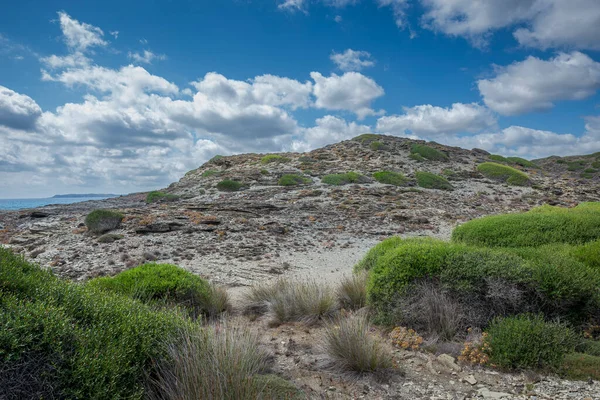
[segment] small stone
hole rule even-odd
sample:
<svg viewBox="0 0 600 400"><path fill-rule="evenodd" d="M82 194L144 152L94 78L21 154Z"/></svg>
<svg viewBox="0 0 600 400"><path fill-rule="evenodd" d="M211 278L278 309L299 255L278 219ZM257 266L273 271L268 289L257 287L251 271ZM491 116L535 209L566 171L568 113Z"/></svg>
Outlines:
<svg viewBox="0 0 600 400"><path fill-rule="evenodd" d="M513 396L511 394L502 392L493 392L486 388L483 388L478 390L478 394L484 398L485 399L500 399L509 397Z"/></svg>
<svg viewBox="0 0 600 400"><path fill-rule="evenodd" d="M472 385L478 384L477 383L477 381L475 377L471 374L464 378L464 381Z"/></svg>
<svg viewBox="0 0 600 400"><path fill-rule="evenodd" d="M447 354L441 354L437 357L437 361L448 369L459 372L463 369L460 366L455 363L455 358Z"/></svg>

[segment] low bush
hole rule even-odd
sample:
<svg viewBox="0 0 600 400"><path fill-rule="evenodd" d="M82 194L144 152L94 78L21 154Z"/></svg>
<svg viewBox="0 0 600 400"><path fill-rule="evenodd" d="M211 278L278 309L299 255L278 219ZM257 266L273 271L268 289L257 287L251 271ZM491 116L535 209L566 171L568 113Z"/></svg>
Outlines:
<svg viewBox="0 0 600 400"><path fill-rule="evenodd" d="M216 170L212 170L211 169L204 171L201 175L201 177L205 178L213 176L221 174L220 173L220 172Z"/></svg>
<svg viewBox="0 0 600 400"><path fill-rule="evenodd" d="M567 248L571 256L572 256L579 261L589 266L600 270L600 240L596 240L579 246L574 246L570 248Z"/></svg>
<svg viewBox="0 0 600 400"><path fill-rule="evenodd" d="M423 162L427 160L419 154L415 153L411 153L408 157L413 160L420 162Z"/></svg>
<svg viewBox="0 0 600 400"><path fill-rule="evenodd" d="M270 154L263 156L260 161L262 163L260 164L279 163L286 163L290 161L290 159L286 157L276 154Z"/></svg>
<svg viewBox="0 0 600 400"><path fill-rule="evenodd" d="M530 182L529 177L523 172L508 166L490 162L479 164L477 170L488 178L508 183L509 185L522 186L527 186Z"/></svg>
<svg viewBox="0 0 600 400"><path fill-rule="evenodd" d="M519 157L508 157L507 160L508 162L519 165L526 168L539 168L539 166L533 162Z"/></svg>
<svg viewBox="0 0 600 400"><path fill-rule="evenodd" d="M189 321L171 312L159 312L133 299L60 280L51 273L27 262L5 249L0 248L0 344L0 385L6 398L47 398L98 399L117 398L140 399L144 397L146 378L152 372L152 362L164 355L157 343L173 341L180 329L189 325Z"/></svg>
<svg viewBox="0 0 600 400"><path fill-rule="evenodd" d="M308 178L306 178L300 175L294 174L285 174L278 180L278 185L283 186L293 186L310 183L312 181Z"/></svg>
<svg viewBox="0 0 600 400"><path fill-rule="evenodd" d="M499 367L507 369L523 369L527 368L556 370L561 366L566 355L573 352L578 339L575 333L564 324L556 322L546 322L542 315L531 315L523 314L515 316L495 319L486 330L487 334L485 341L489 346L488 351L490 363Z"/></svg>
<svg viewBox="0 0 600 400"><path fill-rule="evenodd" d="M324 338L324 347L327 353L335 363L337 367L343 370L362 373L367 372L373 372L378 370L387 369L392 367L392 359L390 353L377 338L373 336L367 315L355 315L348 317L342 317L330 323L325 327Z"/></svg>
<svg viewBox="0 0 600 400"><path fill-rule="evenodd" d="M268 314L272 324L281 324L286 322L297 321L313 324L324 318L329 318L336 312L337 308L335 295L330 288L312 281L303 281L297 282L282 280L270 285L259 285L250 289L244 299L246 311Z"/></svg>
<svg viewBox="0 0 600 400"><path fill-rule="evenodd" d="M567 164L568 168L566 168L570 171L574 171L583 170L587 164L587 161L585 160L577 160L575 161L568 161Z"/></svg>
<svg viewBox="0 0 600 400"><path fill-rule="evenodd" d="M280 379L262 375L269 371L272 363L272 357L261 347L258 334L239 326L225 326L210 327L202 331L190 330L184 331L181 339L167 348L168 359L159 366L158 376L154 379L151 399L169 400L174 399L212 399L216 400L259 399L278 399L282 392L291 399L299 393L291 384L283 385Z"/></svg>
<svg viewBox="0 0 600 400"><path fill-rule="evenodd" d="M376 141L370 143L370 149L374 151L377 151L384 150L388 147L382 142Z"/></svg>
<svg viewBox="0 0 600 400"><path fill-rule="evenodd" d="M413 144L411 147L411 154L417 154L424 158L428 160L437 161L445 161L449 159L447 154L426 145Z"/></svg>
<svg viewBox="0 0 600 400"><path fill-rule="evenodd" d="M179 196L171 194L169 194L159 191L153 191L149 193L148 194L146 198L146 203L165 202L175 201L179 199Z"/></svg>
<svg viewBox="0 0 600 400"><path fill-rule="evenodd" d="M106 232L112 230L117 229L120 225L124 217L121 213L115 211L109 210L101 210L95 210L89 213L86 217L84 222L86 226L90 232L98 234Z"/></svg>
<svg viewBox="0 0 600 400"><path fill-rule="evenodd" d="M447 190L453 190L452 185L448 181L448 180L440 176L436 175L432 173L422 171L418 171L414 174L416 175L417 183L420 187L432 189Z"/></svg>
<svg viewBox="0 0 600 400"><path fill-rule="evenodd" d="M481 246L520 247L537 246L554 243L582 244L600 239L600 214L594 205L583 204L571 209L558 207L546 206L539 207L525 213L490 216L470 221L454 229L452 236L452 241Z"/></svg>
<svg viewBox="0 0 600 400"><path fill-rule="evenodd" d="M592 379L597 381L600 380L600 357L592 355L579 353L570 353L565 356L561 367L561 375L568 379L577 380L587 380Z"/></svg>
<svg viewBox="0 0 600 400"><path fill-rule="evenodd" d="M174 265L167 264L148 263L122 272L112 277L102 277L89 280L87 285L96 288L132 297L146 303L162 303L183 306L192 310L194 316L204 315L213 316L230 309L227 299L223 300L223 295L202 278Z"/></svg>
<svg viewBox="0 0 600 400"><path fill-rule="evenodd" d="M401 186L406 184L407 180L405 176L401 173L389 171L380 171L374 173L373 176L379 183L389 184L397 186Z"/></svg>
<svg viewBox="0 0 600 400"><path fill-rule="evenodd" d="M332 174L326 175L321 178L322 182L329 185L335 185L339 186L348 184L353 183L363 183L367 181L364 176L360 175L359 173L353 172L349 172L342 174Z"/></svg>
<svg viewBox="0 0 600 400"><path fill-rule="evenodd" d="M358 136L353 138L352 140L362 142L360 143L370 142L374 141L380 138L380 135L367 133L368 134L362 134Z"/></svg>
<svg viewBox="0 0 600 400"><path fill-rule="evenodd" d="M492 160L497 162L508 163L509 161L506 157L499 155L492 154L491 156L490 154L488 158Z"/></svg>
<svg viewBox="0 0 600 400"><path fill-rule="evenodd" d="M357 274L353 274L352 276L347 276L342 279L337 289L337 297L340 307L349 310L356 310L366 306L366 289L368 274L364 271L362 271Z"/></svg>
<svg viewBox="0 0 600 400"><path fill-rule="evenodd" d="M216 186L218 190L228 192L234 192L240 190L243 186L244 185L240 182L232 180L224 180L219 182Z"/></svg>
<svg viewBox="0 0 600 400"><path fill-rule="evenodd" d="M365 256L355 265L353 269L354 273L358 273L361 271L368 271L372 269L380 258L386 253L391 250L396 248L401 244L405 243L405 241L411 239L403 239L400 237L391 237L379 243L369 250Z"/></svg>

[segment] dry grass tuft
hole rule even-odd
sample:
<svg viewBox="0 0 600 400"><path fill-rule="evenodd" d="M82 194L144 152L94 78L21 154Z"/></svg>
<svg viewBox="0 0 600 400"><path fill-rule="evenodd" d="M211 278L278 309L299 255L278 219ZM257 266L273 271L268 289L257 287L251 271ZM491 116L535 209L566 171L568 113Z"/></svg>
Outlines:
<svg viewBox="0 0 600 400"><path fill-rule="evenodd" d="M348 317L342 317L328 324L325 329L324 338L324 346L325 350L339 368L345 371L360 372L372 372L387 369L393 366L392 358L389 350L385 348L382 342L371 333L371 327L367 315L361 314Z"/></svg>
<svg viewBox="0 0 600 400"><path fill-rule="evenodd" d="M345 276L338 287L336 293L340 307L350 310L356 310L366 306L367 292L366 287L368 278L368 274L364 271L362 271L357 274L350 276Z"/></svg>

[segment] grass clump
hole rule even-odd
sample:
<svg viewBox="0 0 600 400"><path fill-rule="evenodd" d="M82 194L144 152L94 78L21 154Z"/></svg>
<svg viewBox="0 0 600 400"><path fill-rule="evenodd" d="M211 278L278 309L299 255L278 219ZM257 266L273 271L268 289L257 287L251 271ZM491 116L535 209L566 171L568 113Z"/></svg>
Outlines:
<svg viewBox="0 0 600 400"><path fill-rule="evenodd" d="M539 168L539 166L533 162L519 157L508 157L507 160L508 162L519 165L523 167L530 168Z"/></svg>
<svg viewBox="0 0 600 400"><path fill-rule="evenodd" d="M358 136L353 138L352 140L360 142L362 144L364 144L366 142L371 142L376 140L380 138L380 135L367 133L368 134L362 134Z"/></svg>
<svg viewBox="0 0 600 400"><path fill-rule="evenodd" d="M591 379L596 380L600 380L600 357L597 355L593 355L581 353L570 353L565 356L561 368L561 375L568 379L577 380L586 380Z"/></svg>
<svg viewBox="0 0 600 400"><path fill-rule="evenodd" d="M414 160L420 162L426 161L426 159L419 154L415 153L411 153L409 156L409 158Z"/></svg>
<svg viewBox="0 0 600 400"><path fill-rule="evenodd" d="M489 347L488 351L490 363L506 369L523 369L527 368L556 370L561 366L566 355L573 352L578 339L576 335L572 330L562 323L545 321L542 315L532 315L525 314L516 316L494 319L486 331L487 335L485 341Z"/></svg>
<svg viewBox="0 0 600 400"><path fill-rule="evenodd" d="M338 302L341 308L349 310L356 310L366 306L366 296L367 298L366 290L368 275L365 270L356 274L351 275L353 276L345 276L341 281L336 291Z"/></svg>
<svg viewBox="0 0 600 400"><path fill-rule="evenodd" d="M417 171L415 174L417 179L417 183L420 187L432 189L447 190L453 190L453 186L449 183L447 179L432 173L421 171Z"/></svg>
<svg viewBox="0 0 600 400"><path fill-rule="evenodd" d="M530 182L529 177L523 172L508 166L490 162L479 164L477 170L488 178L508 183L509 185L522 186L527 186Z"/></svg>
<svg viewBox="0 0 600 400"><path fill-rule="evenodd" d="M229 309L227 298L223 299L223 292L212 287L202 278L174 265L168 264L147 263L120 273L113 277L103 277L90 280L88 285L99 289L125 295L139 300L145 303L168 304L183 306L191 310L193 316L205 315L214 316Z"/></svg>
<svg viewBox="0 0 600 400"><path fill-rule="evenodd" d="M448 155L444 153L429 146L416 144L411 145L411 154L417 154L424 158L428 160L437 161L445 161L449 159Z"/></svg>
<svg viewBox="0 0 600 400"><path fill-rule="evenodd" d="M216 170L212 170L211 169L204 171L201 175L202 178L205 178L213 176L218 175L220 172Z"/></svg>
<svg viewBox="0 0 600 400"><path fill-rule="evenodd" d="M473 245L499 247L518 247L537 246L554 243L582 244L600 239L600 213L596 211L594 206L581 205L570 209L558 207L546 206L539 207L525 213L490 216L470 221L458 227L453 232L451 240Z"/></svg>
<svg viewBox="0 0 600 400"><path fill-rule="evenodd" d="M169 194L159 191L153 191L149 193L148 193L146 197L146 203L150 204L152 203L161 202L165 202L174 201L179 199L179 196L171 194Z"/></svg>
<svg viewBox="0 0 600 400"><path fill-rule="evenodd" d="M322 178L322 182L329 185L334 185L339 186L348 184L353 183L360 183L365 181L365 177L355 172L349 172L342 174L332 174L326 175Z"/></svg>
<svg viewBox="0 0 600 400"><path fill-rule="evenodd" d="M491 156L490 154L488 158L492 160L497 162L508 163L509 161L506 157L499 155L492 154Z"/></svg>
<svg viewBox="0 0 600 400"><path fill-rule="evenodd" d="M406 177L401 173L394 172L390 171L380 171L374 173L373 176L377 181L381 183L394 185L396 186L400 186L404 185L407 181Z"/></svg>
<svg viewBox="0 0 600 400"><path fill-rule="evenodd" d="M387 369L392 367L392 359L389 350L385 348L381 342L371 333L371 327L367 315L356 315L349 317L342 317L330 323L325 327L324 339L324 347L327 353L335 363L336 366L343 370L361 373L372 372L379 370Z"/></svg>
<svg viewBox="0 0 600 400"><path fill-rule="evenodd" d="M58 279L53 274L23 260L6 249L0 248L0 344L0 386L7 398L46 398L101 399L114 398L143 399L147 376L152 373L152 362L164 355L157 343L173 341L179 329L190 323L172 312L157 311L133 299Z"/></svg>
<svg viewBox="0 0 600 400"><path fill-rule="evenodd" d="M117 229L120 225L124 217L121 213L115 211L99 209L91 212L87 215L84 222L86 226L90 232L98 234L106 232L112 230Z"/></svg>
<svg viewBox="0 0 600 400"><path fill-rule="evenodd" d="M218 190L228 192L232 192L239 191L243 186L244 185L240 182L232 180L224 180L219 182L216 186Z"/></svg>
<svg viewBox="0 0 600 400"><path fill-rule="evenodd" d="M370 143L370 149L374 151L379 151L384 150L388 147L382 142L378 141L374 141Z"/></svg>
<svg viewBox="0 0 600 400"><path fill-rule="evenodd" d="M300 175L294 174L284 174L278 181L278 185L283 186L295 186L303 184L307 184L311 182L311 180Z"/></svg>
<svg viewBox="0 0 600 400"><path fill-rule="evenodd" d="M290 161L290 159L286 157L276 154L270 154L263 156L260 161L262 163L260 164L279 163L286 163Z"/></svg>
<svg viewBox="0 0 600 400"><path fill-rule="evenodd" d="M170 345L166 350L168 357L160 366L158 376L154 379L151 399L161 400L180 399L212 399L216 400L259 399L277 399L282 390L288 399L297 394L297 390L290 384L283 386L280 379L262 375L268 372L272 363L270 354L261 348L258 334L238 326L225 326L210 327L202 331L194 330L184 331L180 340Z"/></svg>
<svg viewBox="0 0 600 400"><path fill-rule="evenodd" d="M253 286L244 298L246 312L268 315L272 324L277 325L287 322L300 321L309 324L315 323L322 319L331 317L337 309L336 298L330 288L312 281L295 281L281 280L273 284Z"/></svg>

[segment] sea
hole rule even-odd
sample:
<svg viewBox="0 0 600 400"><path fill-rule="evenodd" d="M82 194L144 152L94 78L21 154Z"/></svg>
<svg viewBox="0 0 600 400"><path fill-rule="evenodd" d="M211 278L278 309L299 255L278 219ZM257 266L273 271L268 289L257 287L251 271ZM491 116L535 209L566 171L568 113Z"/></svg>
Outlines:
<svg viewBox="0 0 600 400"><path fill-rule="evenodd" d="M19 199L0 199L0 210L15 210L33 208L54 204L68 204L92 200L101 200L111 197L69 197L65 198L62 197L58 198L41 198Z"/></svg>

